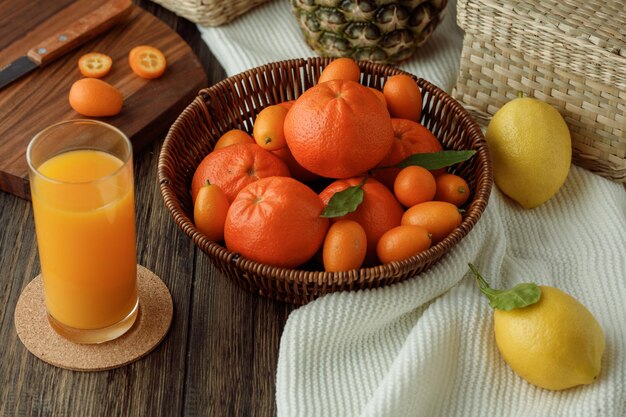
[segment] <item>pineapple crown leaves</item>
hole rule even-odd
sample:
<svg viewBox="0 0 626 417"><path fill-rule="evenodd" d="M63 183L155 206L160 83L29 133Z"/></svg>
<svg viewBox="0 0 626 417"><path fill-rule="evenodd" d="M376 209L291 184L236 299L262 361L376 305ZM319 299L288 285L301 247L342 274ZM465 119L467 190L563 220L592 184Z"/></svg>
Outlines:
<svg viewBox="0 0 626 417"><path fill-rule="evenodd" d="M458 151L450 150L446 150L432 153L417 153L411 155L399 163L392 166L384 166L373 169L398 168L403 168L414 165L420 166L430 170L438 169L453 165L470 159L477 151L471 150ZM364 196L364 192L362 188L369 176L368 173L358 185L352 186L333 194L328 204L322 213L321 217L331 218L340 217L355 211L363 201Z"/></svg>

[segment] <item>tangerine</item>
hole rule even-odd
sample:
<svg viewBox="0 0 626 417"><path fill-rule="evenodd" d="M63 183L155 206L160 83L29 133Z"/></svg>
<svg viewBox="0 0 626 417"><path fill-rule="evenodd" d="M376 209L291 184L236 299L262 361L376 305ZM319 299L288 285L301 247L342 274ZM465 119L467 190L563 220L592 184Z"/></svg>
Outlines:
<svg viewBox="0 0 626 417"><path fill-rule="evenodd" d="M322 245L328 228L329 220L320 216L323 210L322 201L316 193L301 182L289 177L270 177L261 179L244 187L233 201L228 211L225 226L224 236L226 247L230 250L236 252L249 259L277 267L292 268L298 267L313 257Z"/></svg>
<svg viewBox="0 0 626 417"><path fill-rule="evenodd" d="M112 116L117 114L121 111L123 103L123 97L119 90L110 84L97 78L85 78L75 81L70 89L69 96L69 102L71 107L77 112L85 116L95 117Z"/></svg>
<svg viewBox="0 0 626 417"><path fill-rule="evenodd" d="M308 182L316 180L320 178L319 175L313 173L303 167L296 161L288 147L289 146L284 147L271 152L280 158L288 167L292 177L302 182Z"/></svg>
<svg viewBox="0 0 626 417"><path fill-rule="evenodd" d="M367 240L365 231L359 223L351 220L339 220L331 225L326 235L323 246L323 262L325 270L331 272L335 272L346 271L360 268L366 256L367 244Z"/></svg>
<svg viewBox="0 0 626 417"><path fill-rule="evenodd" d="M389 230L382 235L377 244L377 254L381 262L385 264L396 261L400 261L408 258L428 249L432 242L430 233L424 228L420 226L408 225L400 225Z"/></svg>
<svg viewBox="0 0 626 417"><path fill-rule="evenodd" d="M437 243L441 241L457 227L461 224L462 217L458 207L453 204L442 201L429 201L412 206L402 215L401 225L414 225L424 227L432 236L432 242Z"/></svg>
<svg viewBox="0 0 626 417"><path fill-rule="evenodd" d="M460 208L468 199L470 195L470 190L466 181L461 177L454 174L447 173L441 175L436 178L436 192L433 200L441 201L445 201L453 204Z"/></svg>
<svg viewBox="0 0 626 417"><path fill-rule="evenodd" d="M366 262L371 265L376 259L376 245L380 237L388 230L396 226L400 225L403 213L403 209L389 189L379 182L369 177L362 186L363 192L363 200L356 210L343 216L333 219L333 221L344 219L353 220L360 224L364 228L367 239L367 247ZM361 184L363 177L357 177L348 179L335 181L326 187L320 194L325 207L335 193L342 191L351 186L355 186Z"/></svg>
<svg viewBox="0 0 626 417"><path fill-rule="evenodd" d="M286 101L278 103L278 105L285 107L288 110L292 107L295 101L296 100L288 100L290 101Z"/></svg>
<svg viewBox="0 0 626 417"><path fill-rule="evenodd" d="M282 160L270 152L263 149L256 144L243 143L216 150L210 153L200 162L193 176L191 186L192 198L194 202L201 187L207 181L220 187L231 203L234 199L238 192L247 185L264 177L277 176L290 176L289 169Z"/></svg>
<svg viewBox="0 0 626 417"><path fill-rule="evenodd" d="M222 135L218 140L214 146L214 150L220 149L228 146L240 143L255 143L255 140L246 132L240 129L231 129Z"/></svg>
<svg viewBox="0 0 626 417"><path fill-rule="evenodd" d="M392 117L397 118L403 118L419 122L422 111L422 95L416 82L411 76L403 74L399 74L389 77L386 81L383 87L383 93L386 99L388 110Z"/></svg>
<svg viewBox="0 0 626 417"><path fill-rule="evenodd" d="M285 106L277 105L272 105L263 109L255 118L253 129L253 136L257 144L263 148L270 151L276 150L285 147L286 143L284 133L284 121L287 114L288 110Z"/></svg>
<svg viewBox="0 0 626 417"><path fill-rule="evenodd" d="M430 171L420 166L409 166L402 169L396 177L394 184L394 193L399 202L406 207L410 207L423 202L430 201L434 198L437 188L435 178Z"/></svg>
<svg viewBox="0 0 626 417"><path fill-rule="evenodd" d="M372 87L368 87L369 90L373 92L385 107L386 108L387 108L387 104L386 99L384 95L381 91L377 89Z"/></svg>
<svg viewBox="0 0 626 417"><path fill-rule="evenodd" d="M324 68L318 80L318 84L328 81L340 79L341 80L350 80L355 82L359 82L361 73L361 71L357 63L352 58L338 58L334 60Z"/></svg>
<svg viewBox="0 0 626 417"><path fill-rule="evenodd" d="M324 177L335 178L349 178L363 173L377 165L387 154L393 143L393 131L389 115L385 107L367 88L353 81L333 80L309 88L296 101L288 113L285 122L284 131L287 144L298 163L310 171Z"/></svg>
<svg viewBox="0 0 626 417"><path fill-rule="evenodd" d="M379 168L394 166L413 154L420 153L428 153L437 152L443 150L443 146L435 136L424 126L416 122L407 119L391 118L394 135L394 140L391 149L379 164L377 169L373 172L373 177L392 189L396 176L400 172L400 168ZM434 171L437 173L441 171Z"/></svg>

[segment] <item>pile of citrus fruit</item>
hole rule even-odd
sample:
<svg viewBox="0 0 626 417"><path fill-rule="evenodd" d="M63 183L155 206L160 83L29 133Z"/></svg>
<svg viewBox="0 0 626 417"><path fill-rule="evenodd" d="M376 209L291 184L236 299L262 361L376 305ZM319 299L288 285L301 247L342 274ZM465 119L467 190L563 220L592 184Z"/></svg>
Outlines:
<svg viewBox="0 0 626 417"><path fill-rule="evenodd" d="M462 223L462 208L471 194L466 180L444 169L470 158L475 151L445 151L439 140L421 123L422 93L413 78L403 74L387 77L382 91L360 84L361 71L356 62L345 57L333 61L322 71L317 84L305 91L298 99L269 106L260 111L254 120L252 132L234 129L223 134L196 168L191 185L195 227L211 240L223 242L227 248L251 260L278 267L297 268L312 260L328 271L343 271L404 260L423 251L442 240Z"/></svg>

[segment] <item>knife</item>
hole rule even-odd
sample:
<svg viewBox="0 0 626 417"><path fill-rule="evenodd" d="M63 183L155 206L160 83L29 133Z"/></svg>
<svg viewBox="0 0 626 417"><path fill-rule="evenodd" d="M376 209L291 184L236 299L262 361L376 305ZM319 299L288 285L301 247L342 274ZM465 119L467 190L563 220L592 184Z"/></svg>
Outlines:
<svg viewBox="0 0 626 417"><path fill-rule="evenodd" d="M133 8L130 0L111 0L73 23L67 29L48 38L28 51L26 55L20 57L0 70L0 89L28 73L39 67L43 67L73 49L81 45L85 42L108 29L128 16Z"/></svg>

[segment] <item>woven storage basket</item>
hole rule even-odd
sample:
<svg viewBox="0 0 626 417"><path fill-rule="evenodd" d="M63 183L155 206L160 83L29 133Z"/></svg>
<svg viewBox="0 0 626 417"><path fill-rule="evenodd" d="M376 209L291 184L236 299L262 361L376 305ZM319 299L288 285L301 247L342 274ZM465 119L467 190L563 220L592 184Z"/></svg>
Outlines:
<svg viewBox="0 0 626 417"><path fill-rule="evenodd" d="M218 26L229 22L257 5L267 2L269 0L152 0L171 11L195 23L207 26Z"/></svg>
<svg viewBox="0 0 626 417"><path fill-rule="evenodd" d="M242 128L250 133L256 115L266 106L297 98L309 87L315 85L322 69L332 60L325 58L312 58L308 60L298 59L268 64L228 78L207 89L201 90L198 96L182 113L169 130L159 157L158 172L161 193L166 206L177 224L214 263L222 272L246 289L278 300L299 304L303 304L319 296L336 291L377 287L401 281L427 269L464 237L477 222L486 206L492 183L491 165L482 132L462 106L441 90L424 80L417 80L424 97L422 123L436 135L447 149L474 149L478 152L468 161L457 165L457 172L467 180L473 196L466 206L462 224L445 239L428 250L401 262L339 273L329 273L321 271L283 269L251 261L225 249L222 245L210 241L196 229L192 221L193 209L190 191L192 177L197 166L223 133L234 128ZM404 72L384 65L360 62L363 84L380 89L386 77Z"/></svg>
<svg viewBox="0 0 626 417"><path fill-rule="evenodd" d="M479 121L486 123L499 108L521 91L526 95L546 101L556 107L564 117L572 135L574 163L617 181L626 182L626 7L623 0L586 1L532 0L522 2L515 0L458 0L458 23L465 31L459 78L453 94Z"/></svg>

